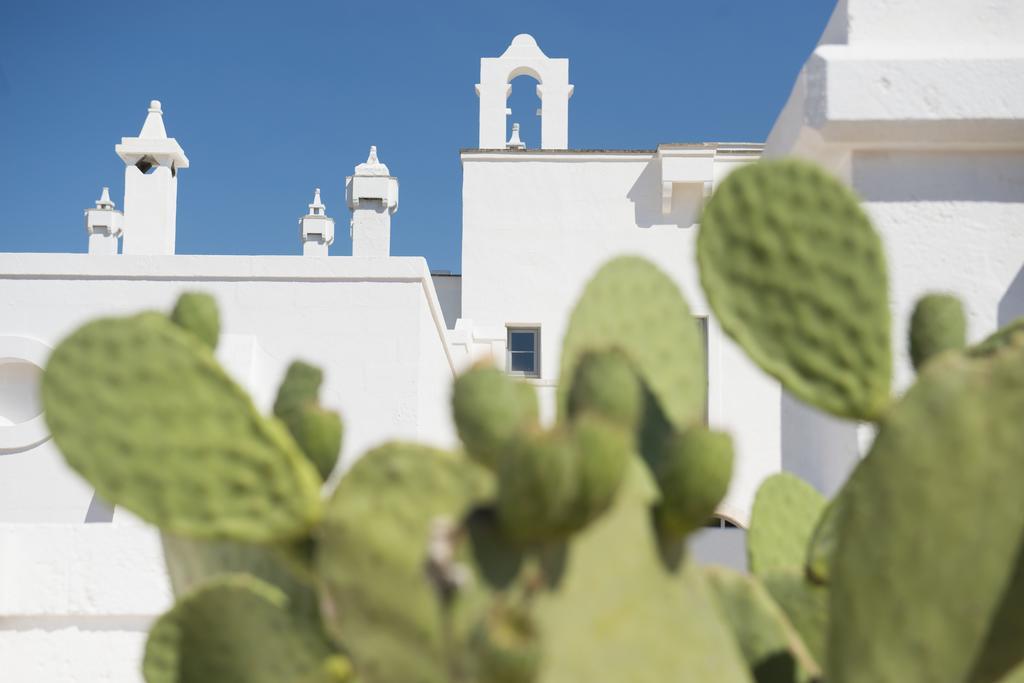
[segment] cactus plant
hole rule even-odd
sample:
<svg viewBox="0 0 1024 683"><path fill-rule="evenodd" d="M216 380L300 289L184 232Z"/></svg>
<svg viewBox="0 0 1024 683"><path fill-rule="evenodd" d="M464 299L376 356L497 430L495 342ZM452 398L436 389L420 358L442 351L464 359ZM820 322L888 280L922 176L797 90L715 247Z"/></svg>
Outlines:
<svg viewBox="0 0 1024 683"><path fill-rule="evenodd" d="M780 473L770 477L763 482L755 497L747 541L748 561L751 571L760 574L779 568L802 567L806 559L807 549L817 522L826 504L826 500L806 482L788 473Z"/></svg>
<svg viewBox="0 0 1024 683"><path fill-rule="evenodd" d="M701 421L704 415L706 378L701 339L688 307L677 287L666 275L650 263L638 257L620 257L603 266L589 283L571 316L563 344L558 399L559 416L567 416L569 409L569 399L578 364L587 353L616 350L628 358L633 369L654 397L670 423L680 429ZM647 329L653 334L638 334Z"/></svg>
<svg viewBox="0 0 1024 683"><path fill-rule="evenodd" d="M797 397L842 417L872 420L879 418L889 401L891 362L887 281L881 242L852 192L813 165L797 160L772 160L743 167L727 177L705 207L697 243L701 282L722 329L740 344L749 356Z"/></svg>
<svg viewBox="0 0 1024 683"><path fill-rule="evenodd" d="M837 681L918 680L991 681L1006 673L1024 657L1024 572L1021 568L1020 540L1024 534L1024 500L1018 490L1024 475L1020 444L1024 442L1024 341L1019 338L989 355L975 359L949 353L927 364L915 384L885 418L871 451L856 472L841 518L838 543L830 577L833 617L828 637L828 671Z"/></svg>
<svg viewBox="0 0 1024 683"><path fill-rule="evenodd" d="M914 367L920 369L927 360L941 352L953 349L960 350L966 346L966 320L962 305L957 297L946 294L930 294L923 297L917 302L910 321L909 350Z"/></svg>
<svg viewBox="0 0 1024 683"><path fill-rule="evenodd" d="M810 581L799 568L791 567L771 570L757 577L764 586L771 597L781 609L800 637L811 656L820 667L824 664L827 653L826 642L828 636L830 613L829 605L830 595L827 587Z"/></svg>
<svg viewBox="0 0 1024 683"><path fill-rule="evenodd" d="M491 365L486 363L477 365L455 379L452 396L453 417L460 437L470 457L487 467L495 470L499 453L516 434L529 427L538 424L538 406L535 392L529 385L514 380L504 373Z"/></svg>
<svg viewBox="0 0 1024 683"><path fill-rule="evenodd" d="M215 349L218 343L220 330L219 312L213 297L205 293L193 292L186 292L179 297L173 309L170 317L172 322L191 332L211 349Z"/></svg>
<svg viewBox="0 0 1024 683"><path fill-rule="evenodd" d="M811 656L799 635L760 583L748 576L715 566L707 571L708 580L714 591L717 604L730 626L757 683L782 683L798 681L809 681L820 673L818 665Z"/></svg>
<svg viewBox="0 0 1024 683"><path fill-rule="evenodd" d="M317 368L301 361L295 361L290 365L282 382L274 406L274 413L286 426L292 436L323 478L327 478L337 462L343 437L343 426L339 413L322 408L318 402L319 389L322 382L322 372Z"/></svg>
<svg viewBox="0 0 1024 683"><path fill-rule="evenodd" d="M984 356L995 352L1011 343L1015 338L1024 333L1024 318L1018 318L998 330L980 343L973 346L967 349L968 355L977 356Z"/></svg>
<svg viewBox="0 0 1024 683"><path fill-rule="evenodd" d="M410 444L394 443L373 450L356 463L339 484L327 503L316 558L326 630L347 648L361 677L368 681L446 681L450 673L447 637L442 625L439 600L425 572L428 554L428 539L434 520L446 521L456 530L458 521L473 505L492 496L493 482L487 472L462 456ZM464 642L471 627L464 623L457 638Z"/></svg>
<svg viewBox="0 0 1024 683"><path fill-rule="evenodd" d="M637 257L618 258L598 270L573 311L564 341L555 424L541 426L534 389L489 366L476 366L456 379L451 406L465 453L392 442L363 455L321 503L320 488L340 449L341 418L319 405L320 370L303 362L291 365L276 399L273 417L263 417L211 356L218 334L216 309L206 295L185 295L169 317L153 313L89 323L65 339L52 354L41 387L47 422L65 459L111 501L160 526L177 603L150 632L143 670L149 683L247 680L312 683L557 683L699 681L941 681L1019 683L1024 677L1024 500L1017 489L1023 477L1024 337L1020 320L965 350L951 302L923 300L910 334L919 377L902 398L890 398L889 324L881 244L851 194L823 173L799 161L760 163L734 172L711 198L697 242L702 283L724 330L794 395L836 415L875 421L881 429L869 453L831 503L791 475L768 477L756 495L747 543L752 575L697 568L685 550L686 535L703 525L728 490L733 458L730 437L705 426L705 376L700 338L682 295L661 270Z"/></svg>
<svg viewBox="0 0 1024 683"><path fill-rule="evenodd" d="M323 637L318 624L307 617L291 611L287 596L275 587L246 574L220 576L188 593L154 625L147 643L143 668L148 683L275 683L311 680L334 683L350 681L351 669L345 658L335 651Z"/></svg>
<svg viewBox="0 0 1024 683"><path fill-rule="evenodd" d="M42 397L47 423L68 463L90 481L105 500L124 507L171 532L200 537L258 542L301 537L314 525L320 515L320 479L292 439L274 421L259 415L246 393L229 378L200 340L159 314L147 313L127 318L99 320L85 325L60 344L52 354L42 381Z"/></svg>
<svg viewBox="0 0 1024 683"><path fill-rule="evenodd" d="M727 491L732 471L733 456L731 440L728 435L701 427L694 427L681 433L672 434L649 461L661 494L661 499L655 511L659 532L666 537L681 537L703 526L712 515Z"/></svg>
<svg viewBox="0 0 1024 683"><path fill-rule="evenodd" d="M570 417L582 412L591 411L632 430L639 424L644 412L644 394L642 385L625 355L616 349L599 353L585 353L578 363L568 399L568 413Z"/></svg>

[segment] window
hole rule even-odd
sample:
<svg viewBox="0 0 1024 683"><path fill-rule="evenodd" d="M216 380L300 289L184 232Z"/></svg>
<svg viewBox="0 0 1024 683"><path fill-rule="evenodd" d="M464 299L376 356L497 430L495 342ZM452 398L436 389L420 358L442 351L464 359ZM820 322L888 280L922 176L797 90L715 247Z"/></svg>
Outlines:
<svg viewBox="0 0 1024 683"><path fill-rule="evenodd" d="M538 377L540 373L539 356L539 338L540 332L539 328L509 327L507 331L507 370L510 374L534 377Z"/></svg>
<svg viewBox="0 0 1024 683"><path fill-rule="evenodd" d="M705 527L712 528L739 528L739 526L731 521L720 516L715 515L706 522Z"/></svg>

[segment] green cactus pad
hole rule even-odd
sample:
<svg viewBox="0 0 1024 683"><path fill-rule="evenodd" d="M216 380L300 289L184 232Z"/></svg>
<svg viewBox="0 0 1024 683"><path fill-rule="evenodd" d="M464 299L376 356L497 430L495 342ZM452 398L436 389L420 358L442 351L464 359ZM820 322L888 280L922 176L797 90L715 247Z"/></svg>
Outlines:
<svg viewBox="0 0 1024 683"><path fill-rule="evenodd" d="M488 611L474 630L468 645L470 652L469 659L473 680L483 683L532 683L538 679L541 665L543 643L534 621L525 609L497 603Z"/></svg>
<svg viewBox="0 0 1024 683"><path fill-rule="evenodd" d="M765 479L755 497L747 538L748 563L751 571L759 575L779 568L803 568L807 556L807 548L817 523L827 503L826 499L811 486L799 478L789 473L779 473Z"/></svg>
<svg viewBox="0 0 1024 683"><path fill-rule="evenodd" d="M805 573L809 579L819 584L827 585L830 580L832 563L839 540L839 532L843 507L848 499L847 490L856 473L856 468L848 479L846 484L826 506L820 515L807 547L805 563Z"/></svg>
<svg viewBox="0 0 1024 683"><path fill-rule="evenodd" d="M577 487L570 517L573 530L584 526L608 509L620 487L635 450L633 432L600 416L588 413L578 414L572 425L572 437L576 454Z"/></svg>
<svg viewBox="0 0 1024 683"><path fill-rule="evenodd" d="M173 323L191 332L211 349L215 349L218 343L220 328L219 312L215 300L209 294L194 292L185 292L179 298L170 316Z"/></svg>
<svg viewBox="0 0 1024 683"><path fill-rule="evenodd" d="M572 515L579 485L576 450L570 435L561 429L546 431L536 429L525 433L509 443L499 460L496 508L498 519L506 536L513 541L523 544L540 544L559 539L572 528Z"/></svg>
<svg viewBox="0 0 1024 683"><path fill-rule="evenodd" d="M772 160L746 166L729 175L707 203L697 240L698 261L703 288L723 330L743 347L750 357L797 397L840 417L877 420L889 402L891 366L890 331L886 270L881 242L852 192L813 165L797 160Z"/></svg>
<svg viewBox="0 0 1024 683"><path fill-rule="evenodd" d="M975 346L968 348L967 353L974 357L982 357L993 353L1009 345L1018 337L1024 337L1024 318L1018 318L1000 329Z"/></svg>
<svg viewBox="0 0 1024 683"><path fill-rule="evenodd" d="M871 451L857 469L840 522L840 540L833 560L830 585L834 618L828 635L828 680L843 683L863 681L994 681L1020 662L1024 652L1024 564L1020 545L1024 534L1024 449L1024 339L1019 339L981 359L946 353L926 365L917 382L885 417Z"/></svg>
<svg viewBox="0 0 1024 683"><path fill-rule="evenodd" d="M146 647L143 670L147 683L295 683L306 680L339 683L348 680L347 672L337 664L338 655L334 654L315 621L298 616L290 610L287 596L275 587L248 575L227 575L210 581L180 599L172 609L161 617L152 628Z"/></svg>
<svg viewBox="0 0 1024 683"><path fill-rule="evenodd" d="M602 267L586 287L572 314L563 344L558 392L558 413L563 420L568 414L570 394L578 365L586 353L617 349L627 357L636 373L653 394L670 423L680 429L703 420L705 412L706 378L703 345L697 325L681 293L671 279L650 262L638 257L618 257Z"/></svg>
<svg viewBox="0 0 1024 683"><path fill-rule="evenodd" d="M619 351L614 350L598 353L586 353L579 361L570 392L568 412L571 418L584 411L592 412L632 429L638 425L644 412L644 390L627 357Z"/></svg>
<svg viewBox="0 0 1024 683"><path fill-rule="evenodd" d="M334 468L340 454L343 437L343 424L340 416L337 412L324 409L317 405L307 405L281 419L303 452L314 465L322 478L326 480Z"/></svg>
<svg viewBox="0 0 1024 683"><path fill-rule="evenodd" d="M966 345L966 320L962 304L957 297L945 294L930 294L923 297L917 302L910 321L909 350L914 367L918 369L930 358L944 351L963 349Z"/></svg>
<svg viewBox="0 0 1024 683"><path fill-rule="evenodd" d="M731 436L702 427L694 427L669 438L650 463L651 469L661 492L661 500L656 509L656 517L662 534L667 537L681 537L703 527L727 492L732 472L733 456Z"/></svg>
<svg viewBox="0 0 1024 683"><path fill-rule="evenodd" d="M317 598L314 586L315 579L305 559L294 546L281 544L255 544L232 541L192 539L163 533L161 537L165 561L174 595L181 596L197 588L209 579L226 574L248 574L273 585L288 596L291 610L314 617L318 615Z"/></svg>
<svg viewBox="0 0 1024 683"><path fill-rule="evenodd" d="M545 644L540 683L590 683L612 681L635 683L664 683L668 681L713 681L717 683L736 683L749 680L745 666L699 570L688 559L671 568L662 560L659 541L650 523L650 507L657 499L658 493L647 469L634 457L612 508L569 539L565 572L554 589L539 592L534 599L532 612Z"/></svg>
<svg viewBox="0 0 1024 683"><path fill-rule="evenodd" d="M329 501L319 535L316 563L321 586L321 605L327 631L346 647L363 683L447 683L449 672L438 596L426 573L428 543L435 520L448 518L455 527L469 507L493 494L493 477L468 459L414 444L391 443L365 454L342 478Z"/></svg>
<svg viewBox="0 0 1024 683"><path fill-rule="evenodd" d="M479 463L493 470L497 468L497 458L500 451L511 438L525 429L537 424L539 412L536 393L530 385L513 379L500 370L489 365L477 365L457 378L454 385L452 398L453 414L459 435L469 455Z"/></svg>
<svg viewBox="0 0 1024 683"><path fill-rule="evenodd" d="M122 506L171 533L204 538L227 538L250 542L273 542L301 537L320 518L319 477L291 438L273 421L259 415L248 396L225 373L202 342L161 315L149 313L127 318L99 320L85 325L62 342L51 355L42 383L42 396L47 422L57 445L69 464L91 482L103 499Z"/></svg>
<svg viewBox="0 0 1024 683"><path fill-rule="evenodd" d="M322 381L322 370L299 360L290 365L280 386L274 407L274 413L284 424L304 453L315 466L322 478L327 479L334 467L340 454L343 435L343 424L339 413L321 407L318 402L319 391Z"/></svg>
<svg viewBox="0 0 1024 683"><path fill-rule="evenodd" d="M826 657L826 644L829 620L829 592L827 587L809 582L799 568L775 569L758 577L772 597L786 615L817 664L824 664Z"/></svg>
<svg viewBox="0 0 1024 683"><path fill-rule="evenodd" d="M307 405L317 403L324 373L319 368L302 361L293 361L289 366L279 388L273 409L274 414L279 417L283 417L302 408Z"/></svg>
<svg viewBox="0 0 1024 683"><path fill-rule="evenodd" d="M819 668L796 631L762 585L755 578L721 567L710 567L705 570L708 581L714 592L717 605L728 624L757 683L783 683L809 680L819 673Z"/></svg>

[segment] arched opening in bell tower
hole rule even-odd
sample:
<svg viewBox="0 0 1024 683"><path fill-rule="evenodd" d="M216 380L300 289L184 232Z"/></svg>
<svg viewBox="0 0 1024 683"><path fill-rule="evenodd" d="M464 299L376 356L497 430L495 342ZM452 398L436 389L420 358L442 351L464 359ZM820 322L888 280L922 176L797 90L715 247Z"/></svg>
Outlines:
<svg viewBox="0 0 1024 683"><path fill-rule="evenodd" d="M510 93L506 101L506 106L509 113L506 118L506 140L512 140L513 124L519 123L519 137L527 149L539 149L541 145L542 119L543 112L541 99L538 91L541 81L539 74L528 68L521 68L513 71L509 77Z"/></svg>

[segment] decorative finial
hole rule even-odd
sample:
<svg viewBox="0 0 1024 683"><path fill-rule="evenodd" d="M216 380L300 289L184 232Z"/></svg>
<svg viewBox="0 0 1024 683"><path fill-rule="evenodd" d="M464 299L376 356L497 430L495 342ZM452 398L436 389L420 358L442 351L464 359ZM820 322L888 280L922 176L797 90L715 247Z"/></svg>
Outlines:
<svg viewBox="0 0 1024 683"><path fill-rule="evenodd" d="M512 131L511 136L506 146L510 149L525 150L527 145L520 139L520 125L517 121L512 124Z"/></svg>
<svg viewBox="0 0 1024 683"><path fill-rule="evenodd" d="M109 192L109 188L105 186L102 188L101 197L94 203L97 209L105 210L114 209L116 204L110 199Z"/></svg>
<svg viewBox="0 0 1024 683"><path fill-rule="evenodd" d="M324 216L325 214L326 207L321 201L320 188L315 188L315 192L313 202L307 206L309 206L309 215L314 216Z"/></svg>
<svg viewBox="0 0 1024 683"><path fill-rule="evenodd" d="M366 176L389 176L389 171L387 166L379 161L376 145L371 145L366 162L359 164L355 167L355 175Z"/></svg>
<svg viewBox="0 0 1024 683"><path fill-rule="evenodd" d="M161 101L157 100L151 100L146 118L138 137L145 139L166 139L167 137L162 117Z"/></svg>

